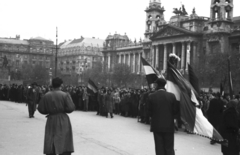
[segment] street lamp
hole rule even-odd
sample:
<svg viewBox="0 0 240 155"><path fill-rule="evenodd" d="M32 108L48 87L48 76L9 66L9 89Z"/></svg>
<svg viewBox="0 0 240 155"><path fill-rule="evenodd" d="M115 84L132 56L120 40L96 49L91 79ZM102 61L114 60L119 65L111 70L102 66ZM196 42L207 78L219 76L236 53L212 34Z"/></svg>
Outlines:
<svg viewBox="0 0 240 155"><path fill-rule="evenodd" d="M50 79L49 80L51 86L52 80L52 68L49 68L49 75Z"/></svg>
<svg viewBox="0 0 240 155"><path fill-rule="evenodd" d="M57 61L58 47L58 29L56 26L56 48L55 61L55 77L57 77L57 63L58 59Z"/></svg>
<svg viewBox="0 0 240 155"><path fill-rule="evenodd" d="M86 66L87 62L87 58L85 58L85 59L82 66L83 68L82 74L83 84L84 82L84 73L86 67L87 69L87 64Z"/></svg>

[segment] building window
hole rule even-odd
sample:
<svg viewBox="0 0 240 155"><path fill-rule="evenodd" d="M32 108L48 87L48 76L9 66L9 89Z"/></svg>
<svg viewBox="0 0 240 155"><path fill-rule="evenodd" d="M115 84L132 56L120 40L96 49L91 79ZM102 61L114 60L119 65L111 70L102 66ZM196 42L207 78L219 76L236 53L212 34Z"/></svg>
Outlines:
<svg viewBox="0 0 240 155"><path fill-rule="evenodd" d="M16 60L16 65L19 66L19 60Z"/></svg>

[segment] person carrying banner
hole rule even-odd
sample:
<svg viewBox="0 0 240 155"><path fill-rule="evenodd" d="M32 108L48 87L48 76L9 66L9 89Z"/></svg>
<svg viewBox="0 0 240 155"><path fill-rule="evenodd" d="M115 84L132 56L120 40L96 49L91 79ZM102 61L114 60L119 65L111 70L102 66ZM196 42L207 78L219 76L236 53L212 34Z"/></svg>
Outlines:
<svg viewBox="0 0 240 155"><path fill-rule="evenodd" d="M175 154L174 149L174 117L178 114L179 110L177 108L177 102L176 98L174 94L165 91L166 80L162 78L160 78L155 81L156 85L157 83L156 91L150 94L148 99L149 103L149 112L151 119L151 129L150 129L154 136L155 146L156 155L173 155Z"/></svg>

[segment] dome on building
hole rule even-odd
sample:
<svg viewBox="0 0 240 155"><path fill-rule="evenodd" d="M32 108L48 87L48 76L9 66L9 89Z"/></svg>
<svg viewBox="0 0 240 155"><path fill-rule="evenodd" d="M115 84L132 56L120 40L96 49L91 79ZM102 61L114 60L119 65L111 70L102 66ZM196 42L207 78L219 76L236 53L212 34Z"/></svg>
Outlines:
<svg viewBox="0 0 240 155"><path fill-rule="evenodd" d="M49 40L38 36L38 37L28 39L31 40L40 40L49 41Z"/></svg>
<svg viewBox="0 0 240 155"><path fill-rule="evenodd" d="M127 37L126 33L123 35L121 35L116 33L113 35L109 34L106 39L107 40L117 39L122 40L129 40L128 35Z"/></svg>

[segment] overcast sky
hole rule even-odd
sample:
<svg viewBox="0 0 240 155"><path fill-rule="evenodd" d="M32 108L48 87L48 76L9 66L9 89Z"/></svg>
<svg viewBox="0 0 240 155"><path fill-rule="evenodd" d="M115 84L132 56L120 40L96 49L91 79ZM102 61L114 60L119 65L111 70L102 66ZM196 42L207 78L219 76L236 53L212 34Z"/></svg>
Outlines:
<svg viewBox="0 0 240 155"><path fill-rule="evenodd" d="M42 36L41 37L55 41L56 26L58 27L59 33L59 42L66 40L82 37L94 37L102 39L106 38L109 33L113 34L116 32L122 34L127 33L130 39L134 40L135 38L138 40L144 37L146 14L144 10L149 6L149 0L1 0L1 5L0 12L1 18L0 37L15 37L18 33L21 37L21 39L29 39L32 37ZM196 7L196 13L200 16L210 17L210 6L211 0L161 0L161 4L165 7L165 20L168 21L173 14L173 8L180 7L182 2L185 6L187 11L190 15L193 8ZM240 16L240 9L236 9L240 6L240 0L234 0L234 16Z"/></svg>

